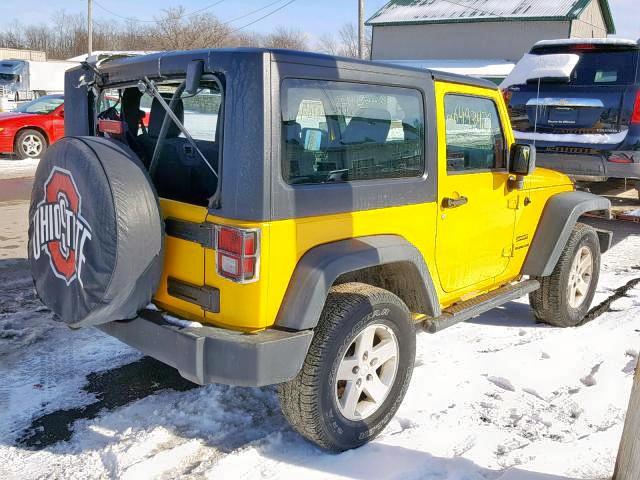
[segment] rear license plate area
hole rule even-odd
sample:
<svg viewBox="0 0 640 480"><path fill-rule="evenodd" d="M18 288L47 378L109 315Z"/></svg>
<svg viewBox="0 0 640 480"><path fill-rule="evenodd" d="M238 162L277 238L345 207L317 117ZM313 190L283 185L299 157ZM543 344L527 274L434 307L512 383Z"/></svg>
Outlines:
<svg viewBox="0 0 640 480"><path fill-rule="evenodd" d="M574 108L568 107L554 107L550 109L548 120L548 124L557 124L572 125L577 123L577 112Z"/></svg>

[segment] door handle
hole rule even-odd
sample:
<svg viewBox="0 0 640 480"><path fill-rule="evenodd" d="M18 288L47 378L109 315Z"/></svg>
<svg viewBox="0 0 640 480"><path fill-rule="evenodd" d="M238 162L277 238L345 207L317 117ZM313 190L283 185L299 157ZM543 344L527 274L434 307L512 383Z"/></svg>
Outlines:
<svg viewBox="0 0 640 480"><path fill-rule="evenodd" d="M468 203L468 198L464 196L461 196L458 198L443 197L442 207L445 208L456 208L464 205Z"/></svg>

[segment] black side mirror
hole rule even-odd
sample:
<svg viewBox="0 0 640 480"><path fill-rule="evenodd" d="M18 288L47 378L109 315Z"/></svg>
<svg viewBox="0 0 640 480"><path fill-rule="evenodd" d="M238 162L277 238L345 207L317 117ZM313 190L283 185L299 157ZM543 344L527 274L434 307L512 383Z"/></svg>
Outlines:
<svg viewBox="0 0 640 480"><path fill-rule="evenodd" d="M185 86L185 92L190 95L195 95L198 90L204 70L204 60L196 60L189 63L187 67L186 79Z"/></svg>
<svg viewBox="0 0 640 480"><path fill-rule="evenodd" d="M509 167L509 173L519 176L526 176L531 174L535 170L536 162L536 151L535 146L527 144L514 144L511 149Z"/></svg>

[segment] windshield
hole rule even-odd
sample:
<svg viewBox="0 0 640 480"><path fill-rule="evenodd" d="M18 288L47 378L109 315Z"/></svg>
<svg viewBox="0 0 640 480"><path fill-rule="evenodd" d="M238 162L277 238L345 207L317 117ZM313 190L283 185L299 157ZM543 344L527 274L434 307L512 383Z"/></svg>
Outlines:
<svg viewBox="0 0 640 480"><path fill-rule="evenodd" d="M0 73L0 81L11 82L18 81L18 75L14 74L4 73Z"/></svg>
<svg viewBox="0 0 640 480"><path fill-rule="evenodd" d="M63 97L59 96L47 96L19 105L16 109L17 112L24 113L47 114L51 112L64 103Z"/></svg>

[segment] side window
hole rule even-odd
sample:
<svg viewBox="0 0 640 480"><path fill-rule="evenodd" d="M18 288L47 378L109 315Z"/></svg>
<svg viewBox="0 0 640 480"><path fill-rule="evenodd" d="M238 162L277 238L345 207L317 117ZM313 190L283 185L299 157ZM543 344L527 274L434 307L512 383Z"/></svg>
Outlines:
<svg viewBox="0 0 640 480"><path fill-rule="evenodd" d="M106 89L102 91L98 101L98 119L120 120L121 109L120 92L118 89Z"/></svg>
<svg viewBox="0 0 640 480"><path fill-rule="evenodd" d="M444 102L445 106L446 134L446 159L448 172L458 172L497 169L506 168L505 142L496 105L493 100L479 97L460 95L446 95Z"/></svg>
<svg viewBox="0 0 640 480"><path fill-rule="evenodd" d="M182 94L182 98L184 110L184 125L186 129L195 140L216 142L216 131L218 123L218 114L220 107L222 97L221 93L210 88L202 88L194 95ZM180 137L185 137L181 133Z"/></svg>
<svg viewBox="0 0 640 480"><path fill-rule="evenodd" d="M422 94L418 91L406 88L314 80L286 79L282 86L282 128L283 148L282 163L284 178L289 184L314 184L387 178L420 177L424 172L424 122Z"/></svg>

